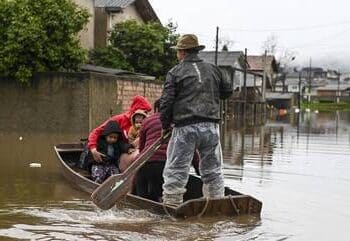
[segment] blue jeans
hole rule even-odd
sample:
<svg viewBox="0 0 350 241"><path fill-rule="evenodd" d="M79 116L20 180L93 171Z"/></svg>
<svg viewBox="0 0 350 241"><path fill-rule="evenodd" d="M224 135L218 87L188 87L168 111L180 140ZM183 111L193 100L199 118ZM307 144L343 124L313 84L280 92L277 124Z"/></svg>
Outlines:
<svg viewBox="0 0 350 241"><path fill-rule="evenodd" d="M205 197L213 198L222 197L224 196L224 182L222 168L222 153L220 141L219 124L208 122L204 122L181 127L175 127L173 130L171 139L170 139L167 151L167 159L163 174L164 179L163 190L163 203L177 206L183 202L183 196L186 191L185 187L188 181L190 167L195 150L198 150L201 160L199 164L199 169L203 183L203 193Z"/></svg>

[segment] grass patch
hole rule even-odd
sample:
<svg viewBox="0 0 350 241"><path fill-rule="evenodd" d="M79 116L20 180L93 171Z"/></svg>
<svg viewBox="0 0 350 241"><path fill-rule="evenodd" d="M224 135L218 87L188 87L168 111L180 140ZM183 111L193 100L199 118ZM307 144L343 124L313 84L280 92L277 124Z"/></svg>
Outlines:
<svg viewBox="0 0 350 241"><path fill-rule="evenodd" d="M308 108L312 110L316 110L326 112L330 112L339 110L340 111L350 111L350 102L341 102L337 103L331 102L313 102L309 103L307 102L303 102L301 106L302 106L302 109L304 109Z"/></svg>

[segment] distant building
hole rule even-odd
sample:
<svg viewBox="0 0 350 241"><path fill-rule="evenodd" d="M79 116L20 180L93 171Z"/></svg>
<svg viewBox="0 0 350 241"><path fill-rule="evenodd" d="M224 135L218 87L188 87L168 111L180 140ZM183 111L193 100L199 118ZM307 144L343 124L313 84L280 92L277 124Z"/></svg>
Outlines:
<svg viewBox="0 0 350 241"><path fill-rule="evenodd" d="M114 24L127 20L131 20L132 19L143 23L153 21L160 21L148 0L72 0L78 5L87 9L91 16L86 27L79 35L83 48L90 49L100 47L105 47L107 44L109 34Z"/></svg>
<svg viewBox="0 0 350 241"><path fill-rule="evenodd" d="M74 0L74 1L77 5L82 7L86 9L89 13L90 14L90 18L88 23L84 30L83 30L79 33L79 37L82 47L86 49L90 49L94 48L94 32L95 22L94 24L95 19L94 12L95 12L94 5L94 0Z"/></svg>
<svg viewBox="0 0 350 241"><path fill-rule="evenodd" d="M316 88L317 96L320 97L335 97L340 96L349 97L350 95L350 85L348 84L340 84L339 86L336 84L330 84L328 85Z"/></svg>
<svg viewBox="0 0 350 241"><path fill-rule="evenodd" d="M326 76L328 83L336 83L340 77L340 73L338 71L332 70L327 70Z"/></svg>
<svg viewBox="0 0 350 241"><path fill-rule="evenodd" d="M264 69L266 72L267 79L266 84L266 88L271 90L275 83L277 78L278 68L278 64L274 56L270 55L267 56L265 65L264 67L265 57L264 55L254 55L256 56L250 55L252 56L247 56L247 61L249 65L249 70L255 73L262 75L264 74Z"/></svg>
<svg viewBox="0 0 350 241"><path fill-rule="evenodd" d="M285 77L284 87L286 92L293 93L298 93L300 92L299 85L299 72L294 72L290 73L287 73ZM276 91L280 91L283 92L283 83L279 82L278 83L276 86ZM300 87L302 88L304 85L305 84L303 80L301 83L300 81Z"/></svg>
<svg viewBox="0 0 350 241"><path fill-rule="evenodd" d="M271 92L270 93L269 91L266 95L266 100L269 105L273 106L278 109L289 109L293 106L296 106L296 95L292 93Z"/></svg>
<svg viewBox="0 0 350 241"><path fill-rule="evenodd" d="M144 23L154 21L158 22L160 21L148 0L95 0L95 29L94 36L95 34L94 48L103 47L107 46L108 38L109 34L115 24L128 20L135 20L139 22Z"/></svg>
<svg viewBox="0 0 350 241"><path fill-rule="evenodd" d="M224 50L217 53L217 65L225 78L230 80L234 89L233 95L223 102L223 119L232 118L242 113L244 109L250 114L262 112L262 107L265 103L264 99L262 98L261 85L259 87L258 82L261 82L262 76L249 70L250 67L245 58L243 51L228 51ZM215 64L215 51L200 51L198 57L209 63ZM246 68L247 70L247 76L244 89L244 74Z"/></svg>
<svg viewBox="0 0 350 241"><path fill-rule="evenodd" d="M348 83L350 83L350 73L342 73L341 76L341 82Z"/></svg>
<svg viewBox="0 0 350 241"><path fill-rule="evenodd" d="M262 93L261 89L262 87L262 76L249 70L250 68L249 64L245 61L243 51L219 51L218 54L218 59L217 64L221 70L226 79L230 79L234 89L234 93L232 99L238 100L243 98L244 76L244 72L245 66L247 69L247 77L246 81L247 95L247 101L261 101ZM203 51L199 53L199 57L207 62L215 64L215 51Z"/></svg>
<svg viewBox="0 0 350 241"><path fill-rule="evenodd" d="M299 89L299 72L292 72L288 73L283 73L280 78L277 79L275 83L273 92L267 92L266 96L266 100L268 104L273 106L278 109L289 109L293 106L297 106L297 97L301 87L302 90L305 85L305 83L301 80Z"/></svg>
<svg viewBox="0 0 350 241"><path fill-rule="evenodd" d="M302 78L306 79L310 79L311 77L311 81L316 83L318 82L322 82L326 83L327 75L327 70L326 72L323 68L317 67L304 67L306 68L302 68L301 72Z"/></svg>
<svg viewBox="0 0 350 241"><path fill-rule="evenodd" d="M230 79L232 83L235 90L236 90L240 89L243 85L243 75L242 71L235 71L244 69L245 63L244 59L244 55L242 51L221 51L219 52L218 53L218 59L217 64L221 70L226 79ZM207 62L214 64L215 64L215 51L202 51L199 53L199 57Z"/></svg>

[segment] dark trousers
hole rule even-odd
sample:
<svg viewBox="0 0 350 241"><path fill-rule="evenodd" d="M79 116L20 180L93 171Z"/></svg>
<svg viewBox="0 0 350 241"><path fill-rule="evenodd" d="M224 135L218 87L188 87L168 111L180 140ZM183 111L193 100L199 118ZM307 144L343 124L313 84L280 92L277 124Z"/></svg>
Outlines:
<svg viewBox="0 0 350 241"><path fill-rule="evenodd" d="M165 165L165 161L155 161L151 162L147 162L139 171L136 178L136 195L148 199L158 202L159 202L161 197L162 197L162 186L164 182L163 177L163 170Z"/></svg>

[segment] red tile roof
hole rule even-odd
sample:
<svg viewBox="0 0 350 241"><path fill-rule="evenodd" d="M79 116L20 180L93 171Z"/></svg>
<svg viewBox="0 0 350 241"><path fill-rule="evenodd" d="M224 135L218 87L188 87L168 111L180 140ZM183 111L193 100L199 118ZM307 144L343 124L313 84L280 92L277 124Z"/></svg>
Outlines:
<svg viewBox="0 0 350 241"><path fill-rule="evenodd" d="M255 56L251 55L252 56L247 56L247 61L250 67L250 70L257 71L263 71L264 69L264 56L262 55ZM277 64L274 56L271 55L267 56L267 58L266 67L272 66L273 69L277 71Z"/></svg>

